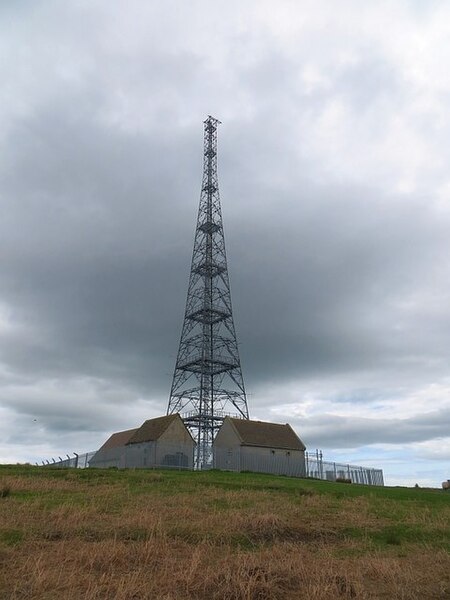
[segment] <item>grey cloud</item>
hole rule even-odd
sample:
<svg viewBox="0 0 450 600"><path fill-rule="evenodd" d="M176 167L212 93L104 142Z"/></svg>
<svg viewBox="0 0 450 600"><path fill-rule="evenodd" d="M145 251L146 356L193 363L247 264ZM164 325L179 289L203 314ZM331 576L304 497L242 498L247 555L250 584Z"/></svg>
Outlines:
<svg viewBox="0 0 450 600"><path fill-rule="evenodd" d="M367 139L371 140L383 102L393 114L404 105L406 95L402 74L380 49L364 48L355 64L339 67L325 44L315 55L328 83L308 94L298 77L307 60L260 30L250 33L233 33L232 18L218 32L213 54L194 41L195 20L176 37L177 25L162 9L146 8L149 41L116 36L129 31L137 17L136 8L126 12L122 31L116 14L107 16L101 2L61 9L56 2L46 45L39 45L49 9L17 10L16 40L24 41L29 27L36 50L28 56L35 76L31 78L19 56L16 70L7 68L4 79L10 81L0 168L0 324L3 310L10 323L0 335L0 358L6 373L0 392L0 402L22 417L36 413L45 420L46 433L88 431L121 427L120 405L134 408L156 413L164 411L181 328L201 176L202 144L201 119L211 111L225 121L219 132L219 172L235 317L251 413L263 408L259 396L266 388L297 381L305 388L312 378L336 383L336 402L344 396L358 402L358 389L365 388L364 397L379 398L387 387L417 387L446 377L450 345L450 319L445 300L448 296L448 214L434 212L434 190L430 186L429 197L396 195L386 182L368 177L364 186L344 180L327 171L326 158L310 153L316 125L337 98L343 97L352 119L346 126L361 123L371 105ZM333 420L357 441L372 440L371 424L361 419L352 424ZM331 433L324 420L311 425L311 438L323 439L323 444L344 443L348 435ZM76 380L90 379L85 398L69 406ZM402 437L435 436L433 427L418 429L411 422ZM46 382L53 379L61 384L61 399L47 391ZM29 385L17 396L9 386L19 380ZM298 41L307 50L315 31ZM25 10L30 22L21 21ZM25 98L17 108L15 98Z"/></svg>
<svg viewBox="0 0 450 600"><path fill-rule="evenodd" d="M9 363L26 365L30 371L55 370L126 377L123 367L129 368L129 381L154 386L162 395L173 363L182 315L200 177L199 145L200 135L190 129L181 144L172 130L164 140L111 131L99 124L87 109L81 124L66 117L65 106L55 106L52 115L39 113L13 134L17 154L4 179L4 197L13 199L3 242L7 260L2 277L3 298L15 307L16 315L40 330L43 341L40 353L34 344L12 343L4 355ZM392 332L397 313L392 303L413 291L431 258L445 249L444 224L437 224L418 199L405 206L371 190L343 186L325 187L293 173L292 189L278 193L270 187L251 189L244 164L237 164L227 180L245 182L239 188L232 182L223 198L236 317L249 390L269 380L384 366L394 363L398 369L413 354L433 351L425 338L416 341L414 332ZM172 177L170 156L177 156L177 168L188 174L181 179ZM226 170L233 147L225 144L222 170ZM256 130L249 138L249 145L257 144ZM274 136L270 129L257 136ZM40 148L28 141L35 136ZM246 154L236 141L238 152Z"/></svg>
<svg viewBox="0 0 450 600"><path fill-rule="evenodd" d="M293 418L292 422L307 446L311 444L325 448L355 448L363 446L386 444L406 444L431 440L447 437L450 424L450 412L445 409L427 413L404 419L345 417L328 414L324 414L319 417L301 420Z"/></svg>

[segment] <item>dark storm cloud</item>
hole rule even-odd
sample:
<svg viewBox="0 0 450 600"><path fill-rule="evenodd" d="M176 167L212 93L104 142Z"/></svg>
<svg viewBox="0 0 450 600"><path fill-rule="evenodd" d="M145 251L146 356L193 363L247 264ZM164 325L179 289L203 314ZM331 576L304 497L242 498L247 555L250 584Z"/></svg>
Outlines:
<svg viewBox="0 0 450 600"><path fill-rule="evenodd" d="M235 250L235 255L240 257L239 278L236 288L238 295L248 285L253 295L254 310L249 312L241 328L251 339L248 359L256 371L256 378L273 378L273 371L283 377L298 375L368 368L404 371L423 355L439 357L449 347L445 324L449 321L446 312L430 321L430 315L423 314L420 298L415 307L415 294L430 285L430 262L441 255L447 244L445 237L446 225L437 222L414 198L407 204L399 206L382 201L367 190L338 189L332 190L314 189L316 199L325 193L325 203L314 204L311 191L299 189L298 203L293 195L283 202L277 199L276 210L260 219L256 216L252 228L260 234L252 236L254 256L243 249L236 233L233 242L243 251ZM405 310L402 303L412 302L411 310Z"/></svg>
<svg viewBox="0 0 450 600"><path fill-rule="evenodd" d="M88 113L72 121L63 106L57 106L49 113L36 115L10 134L14 143L14 154L3 178L2 194L7 216L1 243L4 257L1 298L13 307L14 320L25 325L16 347L12 339L4 358L13 367L15 362L30 373L35 369L52 371L52 362L58 372L66 366L73 372L89 370L88 363L104 350L113 364L111 371L120 369L120 363L138 360L142 373L161 373L162 360L167 360L167 326L172 322L171 313L176 309L181 317L187 278L188 259L195 219L195 199L189 206L184 197L183 184L172 177L170 163L161 159L173 149L174 141L170 142L111 132L97 123ZM177 166L187 173L195 171L189 164L194 153L177 151ZM33 342L33 331L41 343L41 352L37 352ZM177 149L183 148L181 139L177 135ZM189 222L189 227L182 227L183 218ZM93 371L101 365L92 364Z"/></svg>
<svg viewBox="0 0 450 600"><path fill-rule="evenodd" d="M130 384L151 385L164 395L175 354L185 295L200 175L201 136L197 130L181 136L170 131L164 140L111 131L86 112L72 120L63 105L35 116L10 133L15 149L3 181L8 217L2 244L5 258L2 281L3 299L13 306L17 320L29 324L29 343L11 341L3 360L34 372L69 372L129 379ZM390 199L363 188L318 186L292 172L293 189L275 195L275 190L243 185L238 192L245 202L236 199L237 190L234 185L223 200L236 314L245 370L250 388L269 380L297 377L306 374L395 365L396 369L416 355L417 333L392 331L396 315L395 300L413 292L432 255L441 252L445 232L414 198L398 206ZM246 182L246 161L225 178ZM170 158L176 157L178 168L190 174L180 181L172 176ZM33 342L33 330L41 345L39 352ZM256 132L250 141L257 143Z"/></svg>

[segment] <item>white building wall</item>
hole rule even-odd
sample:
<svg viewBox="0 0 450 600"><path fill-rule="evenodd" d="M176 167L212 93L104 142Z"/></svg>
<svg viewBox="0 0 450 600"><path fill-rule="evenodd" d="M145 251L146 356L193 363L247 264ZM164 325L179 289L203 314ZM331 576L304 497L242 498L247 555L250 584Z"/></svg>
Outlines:
<svg viewBox="0 0 450 600"><path fill-rule="evenodd" d="M181 418L176 418L169 426L160 437L157 443L155 461L157 465L169 467L179 467L192 469L195 443L192 437L186 428Z"/></svg>
<svg viewBox="0 0 450 600"><path fill-rule="evenodd" d="M217 434L213 444L214 458L214 468L233 471L240 471L240 440L234 428L229 421L225 420Z"/></svg>
<svg viewBox="0 0 450 600"><path fill-rule="evenodd" d="M236 446L240 446L240 439L235 429L229 421L225 419L215 438L214 443L214 447L219 448L235 448Z"/></svg>

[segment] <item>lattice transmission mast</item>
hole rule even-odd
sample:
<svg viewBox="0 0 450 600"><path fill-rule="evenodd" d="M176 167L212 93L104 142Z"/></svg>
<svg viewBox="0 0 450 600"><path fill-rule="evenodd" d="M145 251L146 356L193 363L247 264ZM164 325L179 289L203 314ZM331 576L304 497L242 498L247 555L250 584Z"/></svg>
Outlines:
<svg viewBox="0 0 450 600"><path fill-rule="evenodd" d="M202 185L184 320L168 406L168 414L179 412L197 442L195 466L199 468L210 466L212 461L212 444L216 433L227 414L249 419L248 410L233 319L217 174L217 128L220 121L210 116L204 121L204 156Z"/></svg>

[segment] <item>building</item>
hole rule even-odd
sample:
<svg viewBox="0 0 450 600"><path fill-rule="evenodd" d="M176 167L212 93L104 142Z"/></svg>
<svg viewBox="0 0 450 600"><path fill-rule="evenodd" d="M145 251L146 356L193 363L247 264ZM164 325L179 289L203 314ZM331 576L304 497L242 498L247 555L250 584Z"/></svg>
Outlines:
<svg viewBox="0 0 450 600"><path fill-rule="evenodd" d="M117 467L121 468L125 467L125 448L128 441L138 430L138 428L113 433L89 461L89 466L102 468Z"/></svg>
<svg viewBox="0 0 450 600"><path fill-rule="evenodd" d="M305 453L306 447L289 424L279 424L226 417L214 440L214 466L219 469L237 471L246 471L261 472L294 476L305 476Z"/></svg>
<svg viewBox="0 0 450 600"><path fill-rule="evenodd" d="M147 468L162 467L193 468L193 456L195 443L191 435L185 426L178 413L147 420L139 428L113 433L88 463L90 467L105 468L111 467L124 468Z"/></svg>

